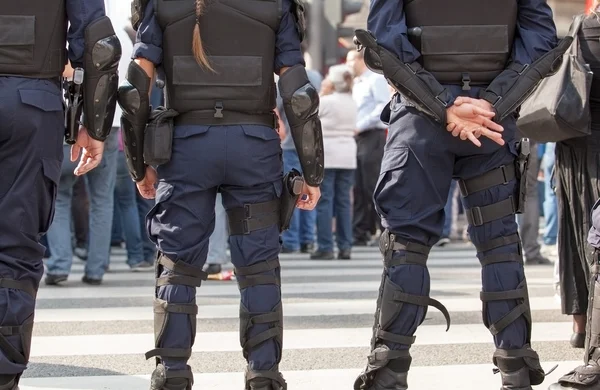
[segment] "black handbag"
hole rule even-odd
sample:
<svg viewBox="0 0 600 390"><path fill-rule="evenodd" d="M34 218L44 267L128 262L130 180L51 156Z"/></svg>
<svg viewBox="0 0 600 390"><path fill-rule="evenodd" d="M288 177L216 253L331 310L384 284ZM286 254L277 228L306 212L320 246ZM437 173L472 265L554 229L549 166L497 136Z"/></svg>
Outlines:
<svg viewBox="0 0 600 390"><path fill-rule="evenodd" d="M569 35L574 38L570 48L564 55L560 66L556 73L542 80L530 97L522 104L517 122L518 127L522 135L540 143L562 141L567 139L591 135L591 117L589 103L589 97L593 74L588 64L583 61L579 46L578 32L586 15L577 15L571 25Z"/></svg>

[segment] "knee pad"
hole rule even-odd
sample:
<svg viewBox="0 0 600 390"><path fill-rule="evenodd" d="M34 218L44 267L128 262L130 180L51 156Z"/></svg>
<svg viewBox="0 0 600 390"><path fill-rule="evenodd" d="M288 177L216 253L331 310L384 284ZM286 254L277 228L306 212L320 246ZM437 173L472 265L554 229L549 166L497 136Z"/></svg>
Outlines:
<svg viewBox="0 0 600 390"><path fill-rule="evenodd" d="M266 228L273 225L280 225L280 212L281 202L278 198L270 201L253 204L247 204L242 207L228 209L227 211L229 226L229 231L230 235L245 235L249 234L253 231Z"/></svg>
<svg viewBox="0 0 600 390"><path fill-rule="evenodd" d="M189 318L191 329L191 346L195 343L197 306L194 299L191 303L171 303L154 296L154 317L155 349L146 353L146 359L156 357L157 367L153 375L153 383L157 383L157 389L171 390L170 383L189 381L189 389L193 384L193 376L189 365L186 370L166 370L162 363L163 358L187 361L191 356L192 350L179 348L161 348L160 345L169 320L170 314L186 314ZM202 281L207 279L207 274L200 269L179 260L175 262L159 252L156 263L156 288L167 285L183 285L191 287L200 287ZM164 268L173 271L167 276L160 276ZM179 390L178 386L172 389ZM181 389L186 390L187 386Z"/></svg>

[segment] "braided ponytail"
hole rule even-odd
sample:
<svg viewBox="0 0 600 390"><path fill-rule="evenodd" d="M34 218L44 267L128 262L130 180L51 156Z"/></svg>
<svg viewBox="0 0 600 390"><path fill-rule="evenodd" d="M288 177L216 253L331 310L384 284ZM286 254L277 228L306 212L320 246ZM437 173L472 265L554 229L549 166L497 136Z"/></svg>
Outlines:
<svg viewBox="0 0 600 390"><path fill-rule="evenodd" d="M204 0L195 0L196 8L196 21L193 33L193 41L192 48L194 56L198 64L202 67L209 70L214 72L213 68L211 67L205 52L203 46L200 33L199 21L200 17L203 13L204 9Z"/></svg>

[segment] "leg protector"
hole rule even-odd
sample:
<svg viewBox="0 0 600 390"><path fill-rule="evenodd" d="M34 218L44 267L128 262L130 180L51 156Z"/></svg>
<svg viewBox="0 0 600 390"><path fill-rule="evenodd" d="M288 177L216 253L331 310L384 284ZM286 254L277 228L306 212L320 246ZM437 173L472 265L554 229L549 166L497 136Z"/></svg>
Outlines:
<svg viewBox="0 0 600 390"><path fill-rule="evenodd" d="M156 295L154 300L155 336L155 349L146 353L146 359L156 356L156 368L152 375L150 390L192 390L193 376L190 366L185 365L185 369L169 369L172 364L168 364L164 361L173 362L187 362L191 355L196 333L196 326L197 306L194 299L188 303L172 303L162 299ZM182 285L192 287L200 287L202 281L207 279L207 274L199 269L179 260L175 262L159 252L156 263L156 281L157 293L159 287L173 285ZM173 329L169 329L170 315L183 314L188 316L191 332L191 342L189 348L171 348L167 346L162 346L167 331L173 332Z"/></svg>
<svg viewBox="0 0 600 390"><path fill-rule="evenodd" d="M371 341L371 354L368 358L368 363L366 368L356 380L354 386L354 390L378 390L391 389L395 390L406 388L407 373L412 360L408 350L415 340L415 336L398 335L390 332L390 328L400 314L402 307L405 303L426 307L421 323L424 319L428 306L433 306L443 313L447 321L448 329L450 325L450 317L446 308L439 302L426 296L421 296L409 294L403 291L401 287L391 281L389 275L389 269L401 265L419 265L425 267L429 253L430 247L406 241L391 233L386 229L380 237L380 250L384 258L384 267L375 316L375 321L373 329L373 337ZM398 344L406 346L406 349L390 349L390 344Z"/></svg>
<svg viewBox="0 0 600 390"><path fill-rule="evenodd" d="M281 358L283 330L283 315L281 301L271 312L251 312L240 303L240 341L244 357L248 362L250 352L268 340L274 339L278 349L278 358L275 365L270 370L254 370L249 367L245 371L246 390L287 390L287 385L282 375L279 371L278 366ZM236 268L235 272L240 291L250 287L262 285L275 285L280 286L279 270L280 266L278 258L273 260L259 262L249 266ZM257 334L250 336L253 326L268 323L270 328ZM275 275L266 274L274 271Z"/></svg>
<svg viewBox="0 0 600 390"><path fill-rule="evenodd" d="M229 231L230 235L245 235L249 234L253 231L266 228L275 224L280 225L280 216L281 202L278 198L270 201L253 204L245 204L243 207L228 209L227 212L229 224Z"/></svg>
<svg viewBox="0 0 600 390"><path fill-rule="evenodd" d="M552 390L569 389L584 389L595 390L600 389L600 286L599 282L600 268L600 251L596 248L593 255L593 263L590 274L588 313L586 335L585 352L586 365L580 366L560 378L558 384L553 385Z"/></svg>

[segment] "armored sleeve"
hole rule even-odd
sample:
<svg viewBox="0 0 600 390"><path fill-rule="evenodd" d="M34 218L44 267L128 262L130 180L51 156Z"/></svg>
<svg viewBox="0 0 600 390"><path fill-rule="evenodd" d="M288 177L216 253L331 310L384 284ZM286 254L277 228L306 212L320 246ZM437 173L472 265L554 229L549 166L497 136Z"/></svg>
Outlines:
<svg viewBox="0 0 600 390"><path fill-rule="evenodd" d="M109 134L112 127L116 106L116 98L118 83L118 66L121 56L121 44L116 35L109 17L104 16L90 23L85 30L84 66L83 99L84 103L83 110L83 122L90 136L97 140L104 141Z"/></svg>
<svg viewBox="0 0 600 390"><path fill-rule="evenodd" d="M309 81L305 68L301 65L296 65L286 71L280 78L278 83L286 116L290 127L292 137L298 153L305 181L309 186L319 186L324 179L324 155L321 123L318 116L319 102L318 92Z"/></svg>
<svg viewBox="0 0 600 390"><path fill-rule="evenodd" d="M504 71L498 75L482 93L481 97L491 104L496 112L495 121L500 122L515 111L531 94L542 79L554 73L560 66L562 57L571 45L573 38L568 36L563 39L557 44L556 29L550 8L545 0L519 0L517 31L513 45L511 60Z"/></svg>
<svg viewBox="0 0 600 390"><path fill-rule="evenodd" d="M129 171L132 179L139 182L144 179L146 168L143 155L144 151L144 134L149 117L151 108L149 98L149 93L151 85L151 80L142 67L133 60L129 66L125 82L118 88L118 102L123 111L121 122L124 147L124 150Z"/></svg>

